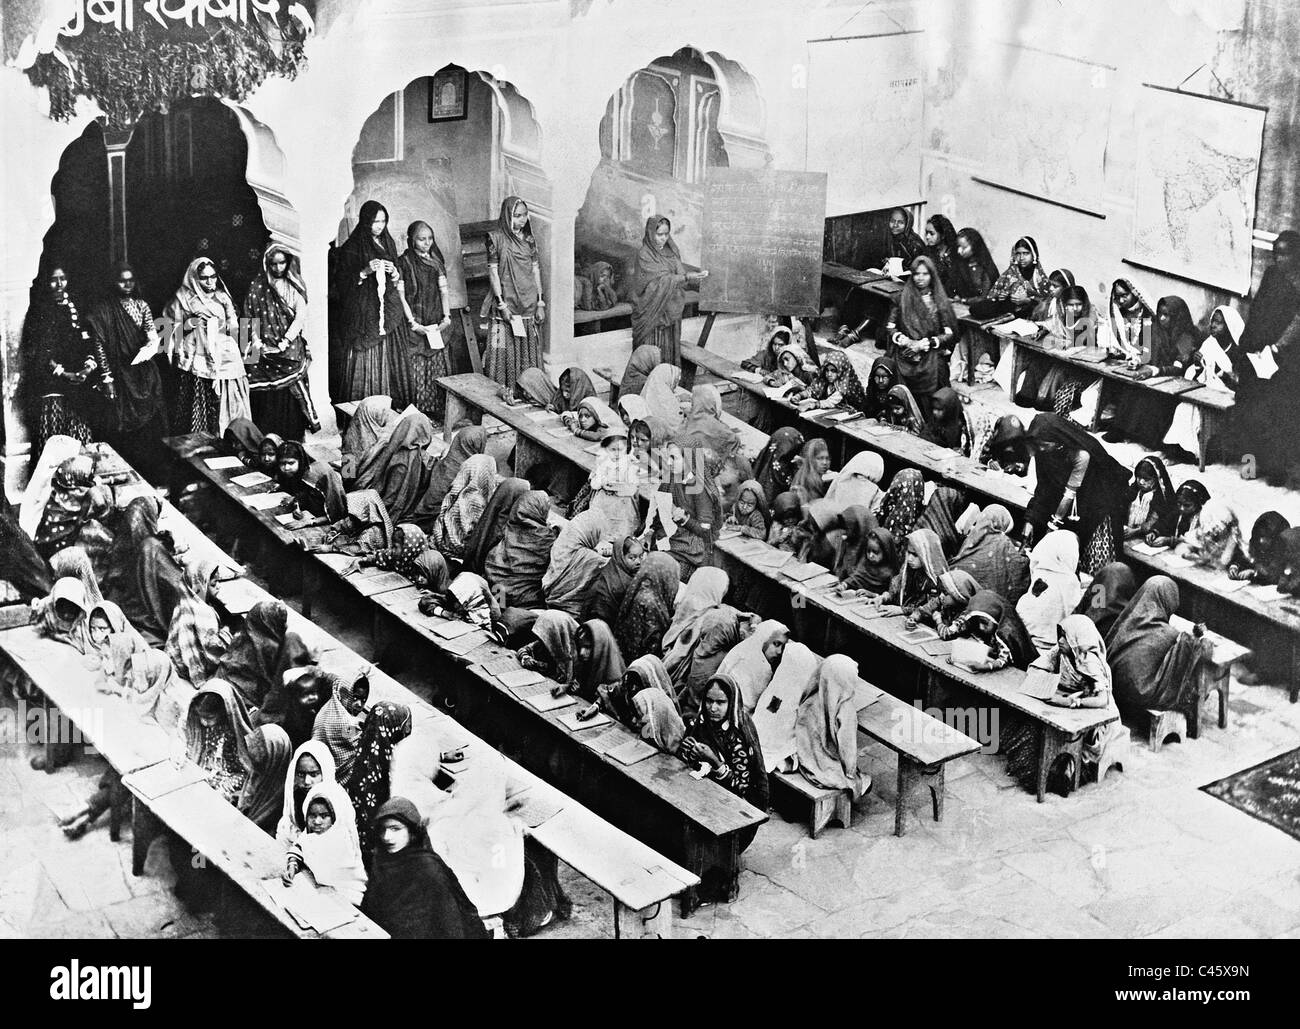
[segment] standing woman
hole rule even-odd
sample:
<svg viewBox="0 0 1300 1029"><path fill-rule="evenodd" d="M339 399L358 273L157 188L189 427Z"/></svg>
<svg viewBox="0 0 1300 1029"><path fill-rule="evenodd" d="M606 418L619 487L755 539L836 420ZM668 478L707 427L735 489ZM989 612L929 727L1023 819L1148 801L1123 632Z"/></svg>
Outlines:
<svg viewBox="0 0 1300 1029"><path fill-rule="evenodd" d="M275 432L289 439L302 439L305 430L318 431L320 426L305 380L312 358L302 334L307 318L307 294L299 259L281 245L273 243L264 252L262 260L263 274L251 283L244 304L244 317L258 320L258 336L262 345L261 358L248 375L253 422L264 432Z"/></svg>
<svg viewBox="0 0 1300 1029"><path fill-rule="evenodd" d="M91 397L88 380L100 378L95 373L99 367L90 334L82 323L77 306L69 294L67 274L61 265L54 265L29 313L24 328L25 371L23 387L28 400L29 426L33 454L39 454L49 436L67 435L85 444L93 441L89 420Z"/></svg>
<svg viewBox="0 0 1300 1029"><path fill-rule="evenodd" d="M664 363L681 366L681 319L686 300L684 291L693 284L696 288L709 272L688 273L677 245L671 235L671 222L667 217L653 216L647 219L642 243L635 260L633 291L633 348L649 344L659 347Z"/></svg>
<svg viewBox="0 0 1300 1029"><path fill-rule="evenodd" d="M214 261L203 256L190 263L179 290L163 313L169 327L166 350L177 372L179 396L173 425L178 434L197 432L220 436L233 419L250 417L249 383L236 335L239 331L238 316L234 303L219 276Z"/></svg>
<svg viewBox="0 0 1300 1029"><path fill-rule="evenodd" d="M513 386L523 369L543 367L543 346L538 327L545 321L546 311L538 253L526 203L516 195L503 200L497 225L488 235L488 270L492 293L484 305L492 304L490 338L485 373L503 386Z"/></svg>
<svg viewBox="0 0 1300 1029"><path fill-rule="evenodd" d="M403 302L410 330L410 355L414 387L413 403L438 422L444 417L445 397L437 387L437 378L451 373L445 338L453 322L445 307L448 288L445 260L429 223L416 220L407 229L407 248L398 261Z"/></svg>
<svg viewBox="0 0 1300 1029"><path fill-rule="evenodd" d="M137 470L148 471L161 466L161 439L166 433L165 403L161 375L152 358L159 350L159 336L149 304L135 296L135 276L130 266L123 263L116 267L111 291L89 309L87 320L97 352L102 352L107 360L107 371L113 378L113 390L101 435Z"/></svg>
<svg viewBox="0 0 1300 1029"><path fill-rule="evenodd" d="M930 398L941 388L948 384L948 360L957 337L957 319L933 260L922 254L910 263L912 275L902 289L887 325L887 335L890 341L889 356L896 361L901 381L912 393L923 410L929 407Z"/></svg>
<svg viewBox="0 0 1300 1029"><path fill-rule="evenodd" d="M357 225L339 251L338 288L342 305L341 327L346 358L341 399L360 400L373 395L389 395L395 410L404 409L415 397L409 353L410 334L399 286L401 281L396 246L388 227L389 213L379 201L369 200L362 205Z"/></svg>

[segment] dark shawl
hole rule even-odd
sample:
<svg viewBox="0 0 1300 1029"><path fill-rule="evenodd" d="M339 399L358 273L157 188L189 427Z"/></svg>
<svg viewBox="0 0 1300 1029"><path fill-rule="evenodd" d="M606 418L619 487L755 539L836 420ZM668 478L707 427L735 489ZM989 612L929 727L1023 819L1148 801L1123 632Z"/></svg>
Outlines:
<svg viewBox="0 0 1300 1029"><path fill-rule="evenodd" d="M546 491L532 490L522 496L515 505L506 523L501 541L489 554L485 562L485 577L503 592L506 606L537 609L545 605L541 583L549 564L551 551L559 530L548 523L550 500Z"/></svg>
<svg viewBox="0 0 1300 1029"><path fill-rule="evenodd" d="M391 798L376 809L370 823L358 832L378 841L377 823L383 818L397 818L410 829L411 839L406 847L394 854L389 854L380 842L371 855L369 882L360 909L394 939L486 939L490 937L479 914L451 869L432 849L423 821L415 805L405 798Z"/></svg>
<svg viewBox="0 0 1300 1029"><path fill-rule="evenodd" d="M156 363L149 360L135 366L131 363L147 340L146 330L135 322L118 297L108 296L93 305L87 313L86 320L94 338L102 344L114 381L115 399L114 403L118 432L129 434L142 428L161 412L163 401L162 381Z"/></svg>
<svg viewBox="0 0 1300 1029"><path fill-rule="evenodd" d="M1013 524L1010 514L1000 505L991 505L975 521L951 565L952 569L964 571L973 577L983 589L991 591L1008 600L1013 607L1029 588L1029 556L1007 534Z"/></svg>
<svg viewBox="0 0 1300 1029"><path fill-rule="evenodd" d="M975 228L965 227L959 231L958 236L966 236L972 252L969 260L954 255L954 296L964 299L983 297L997 280L999 275L997 266L982 235Z"/></svg>
<svg viewBox="0 0 1300 1029"><path fill-rule="evenodd" d="M795 470L794 461L804 444L802 433L795 427L782 427L772 434L768 444L759 455L754 465L754 477L762 486L767 496L775 498L780 494L789 491Z"/></svg>
<svg viewBox="0 0 1300 1029"><path fill-rule="evenodd" d="M554 400L554 409L557 413L576 412L584 400L596 397L596 391L589 375L580 367L572 366L562 371L558 379L560 387Z"/></svg>
<svg viewBox="0 0 1300 1029"><path fill-rule="evenodd" d="M1038 654L1027 629L1011 603L990 590L980 590L967 603L965 613L984 613L997 624L996 634L1010 649L1013 666L1026 671Z"/></svg>
<svg viewBox="0 0 1300 1029"><path fill-rule="evenodd" d="M921 438L946 448L968 452L968 442L966 438L966 425L963 406L960 398L956 391L950 387L943 387L934 393L931 399L932 408L939 408L939 419L931 416Z"/></svg>
<svg viewBox="0 0 1300 1029"><path fill-rule="evenodd" d="M877 358L873 364L869 380L864 388L863 410L869 418L883 418L889 405L888 393L891 388L900 383L898 364L894 358L882 356ZM882 368L889 372L890 380L883 388L876 385L876 370Z"/></svg>
<svg viewBox="0 0 1300 1029"><path fill-rule="evenodd" d="M0 504L0 580L7 582L17 591L25 602L48 595L53 584L49 568L6 504Z"/></svg>
<svg viewBox="0 0 1300 1029"><path fill-rule="evenodd" d="M423 509L430 478L425 459L425 450L434 437L434 429L428 418L418 411L408 411L397 423L387 441L373 449L360 463L354 489L373 489L378 492L393 523L418 522L413 516L418 508Z"/></svg>
<svg viewBox="0 0 1300 1029"><path fill-rule="evenodd" d="M1036 450L1037 487L1026 512L1026 519L1041 535L1061 500L1070 475L1074 453L1081 450L1089 453L1089 464L1076 497L1080 523L1079 536L1085 544L1093 530L1106 517L1113 518L1117 541L1121 539L1129 472L1111 456L1097 439L1075 423L1054 413L1039 413L1032 419L1027 435ZM1050 455L1037 452L1037 443L1050 442L1059 444L1064 448Z"/></svg>
<svg viewBox="0 0 1300 1029"><path fill-rule="evenodd" d="M593 703L597 698L597 687L619 683L627 670L618 645L609 625L602 619L592 619L582 623L575 638L575 657L574 678L580 695ZM591 648L591 657L584 663L576 660L577 646L587 643Z"/></svg>
<svg viewBox="0 0 1300 1029"><path fill-rule="evenodd" d="M633 349L620 380L619 397L639 396L649 374L658 364L664 363L661 349L653 344L643 344Z"/></svg>
<svg viewBox="0 0 1300 1029"><path fill-rule="evenodd" d="M106 597L117 603L130 623L144 636L151 646L161 647L165 644L177 603L192 595L185 583L183 571L166 542L158 536L159 504L153 497L136 497L128 506L122 516L109 557L109 570L102 585Z"/></svg>
<svg viewBox="0 0 1300 1029"><path fill-rule="evenodd" d="M487 452L487 433L481 426L468 426L457 431L444 455L434 463L429 473L423 496L411 520L425 528L430 528L441 512L441 506L462 465L470 456Z"/></svg>
<svg viewBox="0 0 1300 1029"><path fill-rule="evenodd" d="M953 487L939 486L935 490L930 500L917 522L915 528L930 529L939 538L945 557L951 559L960 547L963 538L956 526L956 522L961 516L967 506L967 498L963 491Z"/></svg>
<svg viewBox="0 0 1300 1029"><path fill-rule="evenodd" d="M648 339L656 328L673 324L681 319L685 303L686 270L676 243L670 234L664 248L657 247L654 236L661 223L672 223L662 216L653 216L647 219L642 242L635 259L633 285L633 340Z"/></svg>
<svg viewBox="0 0 1300 1029"><path fill-rule="evenodd" d="M610 625L617 624L618 614L628 589L635 575L626 555L626 547L632 537L624 536L614 540L612 556L602 569L591 588L582 615L583 619L599 619Z"/></svg>
<svg viewBox="0 0 1300 1029"><path fill-rule="evenodd" d="M1086 615L1093 621L1102 637L1106 637L1120 615L1128 605L1137 589L1137 583L1133 572L1125 563L1116 561L1102 566L1081 598L1074 613Z"/></svg>
<svg viewBox="0 0 1300 1029"><path fill-rule="evenodd" d="M252 465L259 461L262 444L265 437L261 430L249 418L238 418L231 421L222 436L222 448L227 454L239 457L245 464Z"/></svg>
<svg viewBox="0 0 1300 1029"><path fill-rule="evenodd" d="M892 534L880 526L867 508L855 505L844 510L839 517L845 529L836 557L833 570L837 578L846 588L870 590L879 593L887 589L899 566L897 545ZM883 553L883 560L877 565L870 564L866 559L865 553L868 543L874 539Z"/></svg>
<svg viewBox="0 0 1300 1029"><path fill-rule="evenodd" d="M1252 528L1248 558L1255 571L1254 581L1258 584L1276 584L1279 580L1286 561L1286 553L1282 538L1283 534L1291 528L1287 519L1278 512L1270 511L1260 515Z"/></svg>
<svg viewBox="0 0 1300 1029"><path fill-rule="evenodd" d="M263 601L255 604L245 616L243 625L219 662L215 676L231 684L248 707L252 709L260 708L269 692L279 684L275 676L280 667L281 650L287 640L288 610L281 601Z"/></svg>
<svg viewBox="0 0 1300 1029"><path fill-rule="evenodd" d="M1184 710L1194 697L1197 687L1192 673L1210 647L1209 641L1180 632L1169 624L1170 617L1178 608L1180 597L1177 584L1167 576L1157 575L1146 581L1117 619L1104 640L1112 672L1115 700L1124 713L1146 710Z"/></svg>
<svg viewBox="0 0 1300 1029"><path fill-rule="evenodd" d="M923 239L914 230L915 219L911 211L904 208L896 208L890 211L890 218L895 210L904 215L905 224L901 233L895 235L886 222L885 257L889 258L896 257L901 258L906 266L916 257L926 253L926 247Z"/></svg>
<svg viewBox="0 0 1300 1029"><path fill-rule="evenodd" d="M379 334L379 304L374 277L360 278L372 259L387 260L398 266L399 254L390 230L391 222L386 208L376 200L368 200L361 206L357 224L343 245L337 251L338 282L342 301L342 330L348 349L368 349L378 344L382 338ZM385 286L384 303L384 326L386 333L402 344L409 342L409 332L399 292L390 277ZM371 233L371 226L377 214L382 211L387 219L382 235L377 238Z"/></svg>
<svg viewBox="0 0 1300 1029"><path fill-rule="evenodd" d="M501 481L491 495L482 514L465 540L464 549L463 570L481 574L485 571L489 554L503 538L507 524L517 504L530 490L530 484L526 479L510 477Z"/></svg>
<svg viewBox="0 0 1300 1029"><path fill-rule="evenodd" d="M721 722L712 724L701 710L690 718L686 725L686 735L708 746L728 762L737 754L743 754L744 768L730 767L731 778L722 784L760 810L767 811L769 807L769 783L758 735L749 714L745 711L739 684L731 675L716 674L709 679L701 693L701 699L714 684L721 686L728 697L728 712Z"/></svg>
<svg viewBox="0 0 1300 1029"><path fill-rule="evenodd" d="M650 551L647 555L627 591L617 619L615 635L625 661L631 661L648 653L663 658L663 638L671 623L680 576L678 564L671 556L659 551Z"/></svg>
<svg viewBox="0 0 1300 1029"><path fill-rule="evenodd" d="M1134 467L1132 484L1127 498L1130 507L1138 495L1136 483L1139 470L1145 465L1156 483L1148 514L1149 522L1154 515L1154 528L1159 536L1172 535L1177 515L1175 494L1169 474L1162 459L1152 454L1140 459Z"/></svg>

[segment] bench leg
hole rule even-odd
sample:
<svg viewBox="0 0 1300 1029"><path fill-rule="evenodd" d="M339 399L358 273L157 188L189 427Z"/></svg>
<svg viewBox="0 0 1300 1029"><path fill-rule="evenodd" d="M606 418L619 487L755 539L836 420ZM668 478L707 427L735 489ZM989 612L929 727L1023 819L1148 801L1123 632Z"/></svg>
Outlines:
<svg viewBox="0 0 1300 1029"><path fill-rule="evenodd" d="M1160 711L1152 710L1148 712L1150 719L1148 738L1148 745L1150 750L1157 752L1161 749L1166 739L1175 734L1180 740L1189 738L1187 714L1181 711Z"/></svg>
<svg viewBox="0 0 1300 1029"><path fill-rule="evenodd" d="M444 442L450 443L456 427L461 422L469 417L470 409L463 399L450 390L445 390Z"/></svg>
<svg viewBox="0 0 1300 1029"><path fill-rule="evenodd" d="M672 900L666 900L641 910L630 909L617 901L614 904L614 926L616 939L672 939Z"/></svg>
<svg viewBox="0 0 1300 1029"><path fill-rule="evenodd" d="M301 604L303 617L308 620L312 620L313 602L321 586L319 573L311 557L307 555L301 563L302 567L302 597Z"/></svg>
<svg viewBox="0 0 1300 1029"><path fill-rule="evenodd" d="M1047 782L1052 766L1057 758L1063 754L1070 754L1074 760L1072 787L1077 789L1080 779L1082 759L1082 737L1072 740L1066 738L1062 733L1044 725L1039 727L1039 756L1036 780L1036 793L1039 804L1045 801Z"/></svg>
<svg viewBox="0 0 1300 1029"><path fill-rule="evenodd" d="M1225 669L1223 674L1216 684L1218 699L1218 725L1221 730L1228 727L1228 707L1231 677L1231 669Z"/></svg>
<svg viewBox="0 0 1300 1029"><path fill-rule="evenodd" d="M132 796L131 810L132 832L132 872L135 877L143 876L149 846L159 830L158 822L143 802Z"/></svg>
<svg viewBox="0 0 1300 1029"><path fill-rule="evenodd" d="M929 788L931 795L933 820L937 823L942 821L944 811L945 783L945 765L924 766L900 753L898 759L898 770L895 825L895 836L902 836L904 832L906 801L913 787L918 784L923 784Z"/></svg>

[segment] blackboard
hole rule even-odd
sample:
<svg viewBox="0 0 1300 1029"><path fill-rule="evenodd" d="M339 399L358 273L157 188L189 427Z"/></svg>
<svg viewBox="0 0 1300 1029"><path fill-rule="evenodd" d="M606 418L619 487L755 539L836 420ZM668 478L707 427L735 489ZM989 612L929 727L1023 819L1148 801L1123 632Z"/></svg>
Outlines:
<svg viewBox="0 0 1300 1029"><path fill-rule="evenodd" d="M699 309L710 311L807 316L818 315L825 222L827 173L710 168L704 207L702 265L710 274L701 287Z"/></svg>

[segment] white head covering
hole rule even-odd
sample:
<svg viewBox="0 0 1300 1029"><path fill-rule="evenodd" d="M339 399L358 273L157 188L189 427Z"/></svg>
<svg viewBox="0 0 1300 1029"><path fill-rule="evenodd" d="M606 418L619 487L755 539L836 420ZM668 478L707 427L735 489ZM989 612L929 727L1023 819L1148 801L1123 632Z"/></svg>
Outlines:
<svg viewBox="0 0 1300 1029"><path fill-rule="evenodd" d="M760 697L772 679L774 670L762 650L777 634L788 634L788 628L776 620L765 620L759 624L753 633L730 650L718 667L717 674L729 675L737 682L746 711L753 712Z"/></svg>
<svg viewBox="0 0 1300 1029"><path fill-rule="evenodd" d="M780 663L769 685L759 698L752 720L758 734L767 772L773 772L797 753L796 724L801 704L815 690L821 658L801 642L792 641L787 644Z"/></svg>
<svg viewBox="0 0 1300 1029"><path fill-rule="evenodd" d="M1030 553L1030 589L1017 603L1016 608L1040 654L1048 653L1057 643L1057 627L1063 618L1072 613L1082 597L1083 589L1077 574L1079 555L1079 537L1067 530L1054 530L1043 537ZM1040 580L1047 587L1037 595L1033 594Z"/></svg>
<svg viewBox="0 0 1300 1029"><path fill-rule="evenodd" d="M313 801L320 799L329 804L334 816L334 822L324 833L314 834L303 831L296 844L296 850L318 885L335 888L350 904L359 905L364 896L367 880L352 802L343 787L332 780L324 780L310 789L303 803L301 814L305 823L307 810Z"/></svg>
<svg viewBox="0 0 1300 1029"><path fill-rule="evenodd" d="M305 754L314 758L320 767L322 775L321 783L333 783L336 779L336 765L331 751L323 741L312 739L300 745L292 756L285 775L283 808L276 830L276 839L286 847L295 843L302 832L295 819L294 792L294 778L299 758Z"/></svg>

